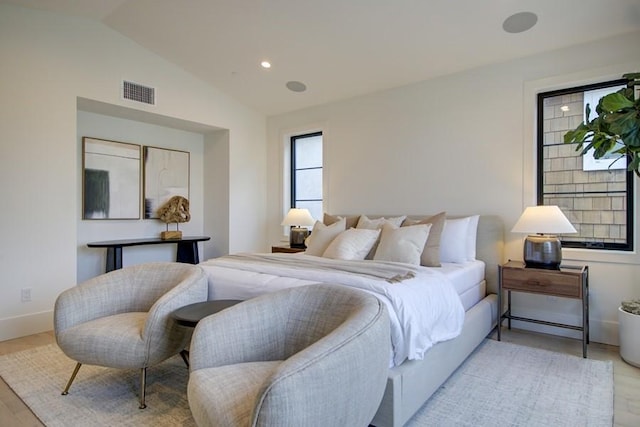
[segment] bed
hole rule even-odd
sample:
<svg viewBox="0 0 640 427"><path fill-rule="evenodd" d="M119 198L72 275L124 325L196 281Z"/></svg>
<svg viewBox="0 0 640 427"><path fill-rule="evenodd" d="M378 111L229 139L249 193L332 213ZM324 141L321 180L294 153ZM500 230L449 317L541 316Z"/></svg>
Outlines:
<svg viewBox="0 0 640 427"><path fill-rule="evenodd" d="M498 216L477 216L474 238L473 259L461 259L454 262L447 258L437 267L408 266L382 260L367 260L366 268L374 266L376 281L361 275L357 262L329 260L312 254L317 245L309 245L308 254L259 254L235 255L207 260L200 264L208 275L209 285L209 299L245 299L287 287L308 285L320 282L340 283L377 294L388 306L392 320L392 341L394 350L390 357L390 368L384 396L372 425L382 427L404 425L494 328L497 323L497 266L502 262L503 226ZM430 302L424 306L435 307L435 300L444 299L443 308L425 310L433 317L448 319L445 325L437 322L424 334L410 326L417 316L409 304L426 300ZM445 218L448 225L447 241L458 243L465 239L462 235L451 234L457 218ZM427 216L403 216L402 220L418 225ZM386 250L378 234L379 247L370 250L367 259ZM440 294L432 295L427 288L438 288L434 283L445 283ZM402 289L410 298L396 301L396 293ZM315 258L323 258L319 268L313 263ZM453 293L455 302L450 302L447 293ZM317 239L324 236L313 229ZM323 250L325 255L331 250L324 245ZM423 256L428 252L425 244ZM386 264L391 266L387 271Z"/></svg>

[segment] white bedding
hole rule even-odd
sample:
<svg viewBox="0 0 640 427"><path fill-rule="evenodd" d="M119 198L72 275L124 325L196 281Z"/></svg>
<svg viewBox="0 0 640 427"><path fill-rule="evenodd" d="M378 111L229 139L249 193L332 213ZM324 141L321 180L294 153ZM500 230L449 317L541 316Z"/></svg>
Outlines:
<svg viewBox="0 0 640 427"><path fill-rule="evenodd" d="M478 260L461 263L443 263L439 270L447 276L451 281L462 302L463 306L466 311L486 296L486 285L484 281L485 271L485 262Z"/></svg>
<svg viewBox="0 0 640 427"><path fill-rule="evenodd" d="M464 308L451 280L438 269L394 263L416 272L414 277L395 283L390 283L383 279L359 275L336 270L321 270L279 265L268 265L262 262L251 262L230 257L221 257L205 261L199 264L207 272L209 284L209 299L247 299L266 293L286 288L322 282L329 283L337 283L362 289L375 295L388 307L391 323L391 336L393 351L392 366L397 366L407 359L422 359L426 351L438 342L452 339L460 333L464 320ZM290 260L294 257L307 261L319 260L319 257L302 254L268 254L270 258L285 257ZM357 261L369 265L374 266L376 261ZM332 262L325 258L320 258L323 263ZM453 267L452 271L459 271Z"/></svg>

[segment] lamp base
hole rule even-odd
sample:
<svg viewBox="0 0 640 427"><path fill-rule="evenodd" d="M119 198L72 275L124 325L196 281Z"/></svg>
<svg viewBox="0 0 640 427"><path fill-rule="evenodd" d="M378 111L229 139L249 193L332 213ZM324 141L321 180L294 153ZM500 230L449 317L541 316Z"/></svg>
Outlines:
<svg viewBox="0 0 640 427"><path fill-rule="evenodd" d="M554 235L545 235L530 235L524 240L523 256L526 267L533 268L552 269L556 270L560 268L562 257L562 248L560 240Z"/></svg>
<svg viewBox="0 0 640 427"><path fill-rule="evenodd" d="M290 248L306 248L305 241L306 237L310 234L308 229L303 227L292 227L290 230Z"/></svg>

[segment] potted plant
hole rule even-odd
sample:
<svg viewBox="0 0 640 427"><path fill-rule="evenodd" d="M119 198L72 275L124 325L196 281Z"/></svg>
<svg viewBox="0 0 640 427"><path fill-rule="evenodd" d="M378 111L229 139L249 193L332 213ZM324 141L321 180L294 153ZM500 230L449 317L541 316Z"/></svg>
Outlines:
<svg viewBox="0 0 640 427"><path fill-rule="evenodd" d="M566 133L564 137L564 143L577 143L577 151L581 150L581 156L592 148L594 158L599 159L608 154L619 154L619 159L626 157L628 162L628 169L640 177L640 96L636 100L634 95L635 87L640 85L640 73L630 73L622 75L627 81L627 87L616 92L606 95L600 99L596 108L597 117L589 121L591 109L588 103L585 110L586 122L581 123L577 128ZM625 361L634 366L640 367L640 299L624 301L618 309L620 354Z"/></svg>
<svg viewBox="0 0 640 427"><path fill-rule="evenodd" d="M618 309L620 346L620 354L623 360L636 367L640 367L640 299L623 301L621 305Z"/></svg>
<svg viewBox="0 0 640 427"><path fill-rule="evenodd" d="M622 75L627 81L627 87L616 92L606 95L600 99L596 108L597 117L589 121L591 110L590 105L586 104L585 113L587 121L582 123L575 129L567 132L564 137L564 143L577 143L577 151L581 150L581 156L593 148L593 155L597 160L610 153L617 154L622 158L627 157L628 161L628 170L633 171L640 178L640 98L634 99L635 86L640 85L640 73L630 73Z"/></svg>

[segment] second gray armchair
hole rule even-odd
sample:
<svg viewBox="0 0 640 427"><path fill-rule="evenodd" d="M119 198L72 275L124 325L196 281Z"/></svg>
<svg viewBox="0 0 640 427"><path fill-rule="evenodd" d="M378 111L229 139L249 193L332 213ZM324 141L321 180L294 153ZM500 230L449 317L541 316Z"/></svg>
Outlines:
<svg viewBox="0 0 640 427"><path fill-rule="evenodd" d="M194 418L199 426L269 426L288 427L335 426L366 427L376 413L384 392L391 352L389 318L385 306L373 295L343 286L318 284L279 291L249 300L202 320L195 329L190 348L190 373L188 387L188 400Z"/></svg>

